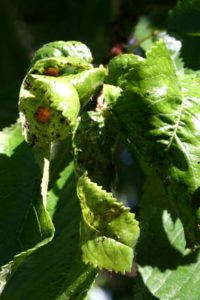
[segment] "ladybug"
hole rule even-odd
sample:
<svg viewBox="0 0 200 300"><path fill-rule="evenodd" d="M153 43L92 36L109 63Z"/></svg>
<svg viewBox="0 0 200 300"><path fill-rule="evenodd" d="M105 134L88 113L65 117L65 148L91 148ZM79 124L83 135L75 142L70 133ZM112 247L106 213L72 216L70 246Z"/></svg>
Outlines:
<svg viewBox="0 0 200 300"><path fill-rule="evenodd" d="M48 122L51 117L51 113L48 108L44 107L39 107L36 113L36 118L39 122L44 123Z"/></svg>
<svg viewBox="0 0 200 300"><path fill-rule="evenodd" d="M124 44L120 43L118 43L114 45L111 50L111 54L114 56L117 56L123 53L125 49L125 48Z"/></svg>
<svg viewBox="0 0 200 300"><path fill-rule="evenodd" d="M58 77L58 69L57 69L54 67L49 67L45 69L43 73L45 75L54 77Z"/></svg>

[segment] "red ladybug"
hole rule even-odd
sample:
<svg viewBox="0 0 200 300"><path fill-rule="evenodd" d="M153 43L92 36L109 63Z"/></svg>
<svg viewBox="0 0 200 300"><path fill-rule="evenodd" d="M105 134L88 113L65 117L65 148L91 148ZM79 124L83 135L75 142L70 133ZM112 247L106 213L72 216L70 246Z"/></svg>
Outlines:
<svg viewBox="0 0 200 300"><path fill-rule="evenodd" d="M39 122L44 123L48 122L51 116L51 113L48 108L44 107L39 107L36 113L36 118Z"/></svg>
<svg viewBox="0 0 200 300"><path fill-rule="evenodd" d="M114 56L117 56L123 53L125 49L124 44L120 43L118 43L114 45L111 50L111 54Z"/></svg>

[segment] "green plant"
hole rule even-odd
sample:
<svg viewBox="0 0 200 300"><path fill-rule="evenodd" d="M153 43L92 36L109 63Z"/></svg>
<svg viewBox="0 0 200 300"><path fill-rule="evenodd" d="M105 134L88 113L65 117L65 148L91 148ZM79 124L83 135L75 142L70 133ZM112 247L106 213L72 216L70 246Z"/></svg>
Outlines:
<svg viewBox="0 0 200 300"><path fill-rule="evenodd" d="M200 209L199 205L200 169L199 141L200 107L200 81L199 72L185 69L179 55L180 48L171 49L164 32L163 40L155 41L155 35L149 35L143 47L146 52L146 59L131 53L118 56L110 60L107 67L91 65L92 57L89 49L81 42L55 42L47 44L37 51L21 87L19 103L20 120L14 125L0 132L1 195L1 241L0 246L2 300L42 299L84 299L99 270L103 268L124 274L131 269L133 257L133 249L138 239L137 250L137 262L139 274L135 294L135 299L190 299L195 300L199 298L199 229ZM116 181L114 153L121 140L136 159L144 175L143 193L138 217L114 197L112 192ZM144 18L138 25L144 26ZM142 230L139 238L139 223Z"/></svg>

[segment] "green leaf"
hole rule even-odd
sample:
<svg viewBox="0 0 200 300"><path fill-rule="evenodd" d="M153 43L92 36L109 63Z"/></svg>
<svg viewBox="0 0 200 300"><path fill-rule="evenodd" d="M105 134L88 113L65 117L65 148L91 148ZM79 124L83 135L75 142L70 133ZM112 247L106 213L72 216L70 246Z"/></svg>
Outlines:
<svg viewBox="0 0 200 300"><path fill-rule="evenodd" d="M29 249L34 249L48 242L52 237L54 230L52 223L41 199L40 190L40 177L41 177L39 169L35 163L29 147L24 142L19 124L17 124L0 132L0 179L1 177L0 184L1 193L0 202L1 207L0 214L0 240L0 261L2 266L12 260L14 256Z"/></svg>
<svg viewBox="0 0 200 300"><path fill-rule="evenodd" d="M154 40L154 32L155 28L151 22L151 19L147 16L141 16L136 26L134 31L134 35L137 40L137 41L136 45L140 46L143 50L147 51L148 50L153 46ZM134 45L133 45L134 47L136 46Z"/></svg>
<svg viewBox="0 0 200 300"><path fill-rule="evenodd" d="M184 64L180 54L181 49L182 45L181 41L171 36L164 31L162 31L157 34L157 40L158 40L162 39L164 42L168 50L176 68L177 72L182 73L184 73L183 67L184 69Z"/></svg>
<svg viewBox="0 0 200 300"><path fill-rule="evenodd" d="M102 65L98 68L91 68L88 70L82 70L78 74L59 75L59 69L57 70L58 74L56 78L52 76L31 74L35 71L33 67L24 80L20 91L19 108L21 121L25 138L31 145L38 145L48 144L51 142L64 139L72 133L81 107L85 105L95 93L98 87L102 85L106 74L106 70ZM43 67L46 61L42 59L41 63ZM76 68L77 64L76 58L74 67ZM35 65L36 70L39 63ZM72 59L70 64L73 64Z"/></svg>
<svg viewBox="0 0 200 300"><path fill-rule="evenodd" d="M199 78L194 79L188 75L178 76L168 50L162 41L157 43L147 55L146 59L138 61L131 56L129 60L130 64L129 70L120 74L120 70L128 60L127 55L123 56L114 59L109 65L110 82L119 85L124 91L114 107L114 110L120 120L122 128L132 149L136 155L147 176L153 168L165 183L166 192L168 196L173 202L179 212L178 216L183 224L188 245L193 245L199 241L199 231L197 221L195 218L195 212L192 206L192 198L194 194L199 188L200 184L199 143L200 139L199 132L200 117L199 113L200 109L200 99ZM121 75L115 78L116 71Z"/></svg>
<svg viewBox="0 0 200 300"><path fill-rule="evenodd" d="M123 87L123 83L121 82L121 78L126 75L129 71L134 69L139 63L139 62L143 60L143 58L135 55L133 54L124 54L115 57L112 59L110 61L108 65L108 75L106 79L106 81L107 83L119 86L121 88ZM125 84L127 83L127 80L126 79Z"/></svg>
<svg viewBox="0 0 200 300"><path fill-rule="evenodd" d="M0 131L0 154L2 155L4 154L10 157L14 154L16 148L23 142L23 138L21 133L19 124L17 122L17 124L10 126L12 127L4 128L3 131Z"/></svg>
<svg viewBox="0 0 200 300"><path fill-rule="evenodd" d="M144 196L141 202L141 211L140 215L141 229L141 236L137 248L137 257L138 269L146 286L153 295L159 298L155 299L166 300L179 299L183 300L190 299L195 300L199 298L200 268L200 253L198 247L195 251L191 251L185 248L186 244L183 227L181 221L178 217L176 208L166 195L165 188L162 181L152 172L144 187ZM142 299L141 294L145 293L139 285L136 299ZM152 299L149 297L144 297L144 299Z"/></svg>
<svg viewBox="0 0 200 300"><path fill-rule="evenodd" d="M81 230L81 242L84 262L88 263L99 268L104 268L118 272L125 273L126 271L130 271L132 265L133 253L133 249L132 249L136 242L139 234L138 222L135 220L134 215L129 212L129 208L125 208L122 203L118 202L112 195L103 190L96 184L89 179L85 173L84 175L79 178L78 185L78 195L81 202L83 220Z"/></svg>
<svg viewBox="0 0 200 300"><path fill-rule="evenodd" d="M133 214L112 196L112 194L105 191L110 191L114 175L112 162L113 158L112 156L118 134L118 127L108 107L105 111L93 112L88 112L82 116L74 137L74 143L77 173L79 177L77 190L81 204L83 219L81 226L81 247L83 254L84 263L88 263L95 267L104 268L118 272L124 273L130 269L132 265L133 253L133 247L137 240L139 233L138 223L135 219ZM120 93L121 89L106 85L103 89L103 96L106 96L106 100L108 104L116 98Z"/></svg>
<svg viewBox="0 0 200 300"><path fill-rule="evenodd" d="M101 65L97 68L93 68L89 70L86 70L78 74L74 75L69 75L67 79L67 80L71 85L75 87L79 95L81 106L83 106L87 104L90 99L94 94L98 88L102 86L106 75L106 69Z"/></svg>
<svg viewBox="0 0 200 300"><path fill-rule="evenodd" d="M122 89L118 87L112 85L106 84L103 85L103 90L102 92L106 105L108 105L111 110L112 108L112 107L115 103L121 94L122 93ZM109 124L110 126L112 125L110 124Z"/></svg>
<svg viewBox="0 0 200 300"><path fill-rule="evenodd" d="M82 43L77 41L55 41L57 42L52 42L44 45L43 47L38 50L32 60L32 64L35 64L35 62L41 59L47 58L50 57L74 57L79 58L86 62L91 62L92 60L92 55L88 47Z"/></svg>
<svg viewBox="0 0 200 300"><path fill-rule="evenodd" d="M195 69L199 69L200 67L199 50L200 52L200 27L199 23L200 13L200 2L197 0L182 0L184 1L179 1L173 11L170 12L168 23L168 29L169 33L174 35L181 39L183 46L181 51L184 62L187 67Z"/></svg>
<svg viewBox="0 0 200 300"><path fill-rule="evenodd" d="M91 285L96 275L96 271L90 267L86 266L82 261L79 236L79 228L81 213L79 202L76 196L76 179L74 175L74 168L73 163L65 166L49 192L48 201L48 208L52 216L56 231L54 240L42 247L27 257L21 264L9 280L1 295L2 300L10 299L17 300L27 299L34 300L47 300L76 299L80 300L85 299L87 292ZM59 157L61 153L57 156L59 162ZM65 160L62 156L61 161Z"/></svg>
<svg viewBox="0 0 200 300"><path fill-rule="evenodd" d="M65 76L71 74L76 74L88 69L92 68L92 64L88 63L77 57L72 57L70 56L66 57L60 56L62 57L49 57L41 59L35 62L35 63L31 69L30 69L29 73L33 74L46 75L57 77L58 76Z"/></svg>
<svg viewBox="0 0 200 300"><path fill-rule="evenodd" d="M71 132L79 112L80 106L78 93L72 85L68 84L61 79L42 75L33 75L31 74L26 77L21 87L19 104L20 116L21 121L25 138L31 145L40 144L40 145L47 144L53 141L65 139ZM40 110L44 110L48 112L47 119L40 118Z"/></svg>
<svg viewBox="0 0 200 300"><path fill-rule="evenodd" d="M136 300L159 300L158 298L152 295L152 294L146 286L143 281L142 277L138 271L137 277L135 282L134 297L133 299Z"/></svg>
<svg viewBox="0 0 200 300"><path fill-rule="evenodd" d="M112 161L112 150L116 141L117 135L117 128L115 128L115 124L114 120L109 117L105 118L102 112L95 112L91 111L81 116L80 121L75 133L73 140L75 150L76 166L77 171L80 177L86 170L88 172L88 176L93 182L97 182L98 185L102 185L104 189L109 191L113 180L114 172ZM102 153L106 153L106 155L102 155Z"/></svg>
<svg viewBox="0 0 200 300"><path fill-rule="evenodd" d="M183 62L181 58L180 57L181 41L178 40L168 34L167 33L167 32L162 29L161 31L153 25L153 20L151 20L152 15L148 16L142 16L139 20L135 28L134 35L137 40L137 44L133 45L133 49L137 47L141 47L146 52L150 50L153 46L155 42L161 39L163 40L171 55L171 57L176 65L177 69L179 70L183 69Z"/></svg>

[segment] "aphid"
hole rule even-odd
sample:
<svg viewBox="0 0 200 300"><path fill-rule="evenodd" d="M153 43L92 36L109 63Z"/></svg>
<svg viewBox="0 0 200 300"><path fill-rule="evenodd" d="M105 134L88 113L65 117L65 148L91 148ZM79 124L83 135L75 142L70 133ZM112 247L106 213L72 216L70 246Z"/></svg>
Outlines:
<svg viewBox="0 0 200 300"><path fill-rule="evenodd" d="M39 122L44 123L48 122L49 118L50 120L51 114L51 113L48 108L44 107L39 107L36 113L36 118Z"/></svg>
<svg viewBox="0 0 200 300"><path fill-rule="evenodd" d="M49 67L45 69L43 73L45 75L56 77L58 77L58 69L57 69L54 67Z"/></svg>

